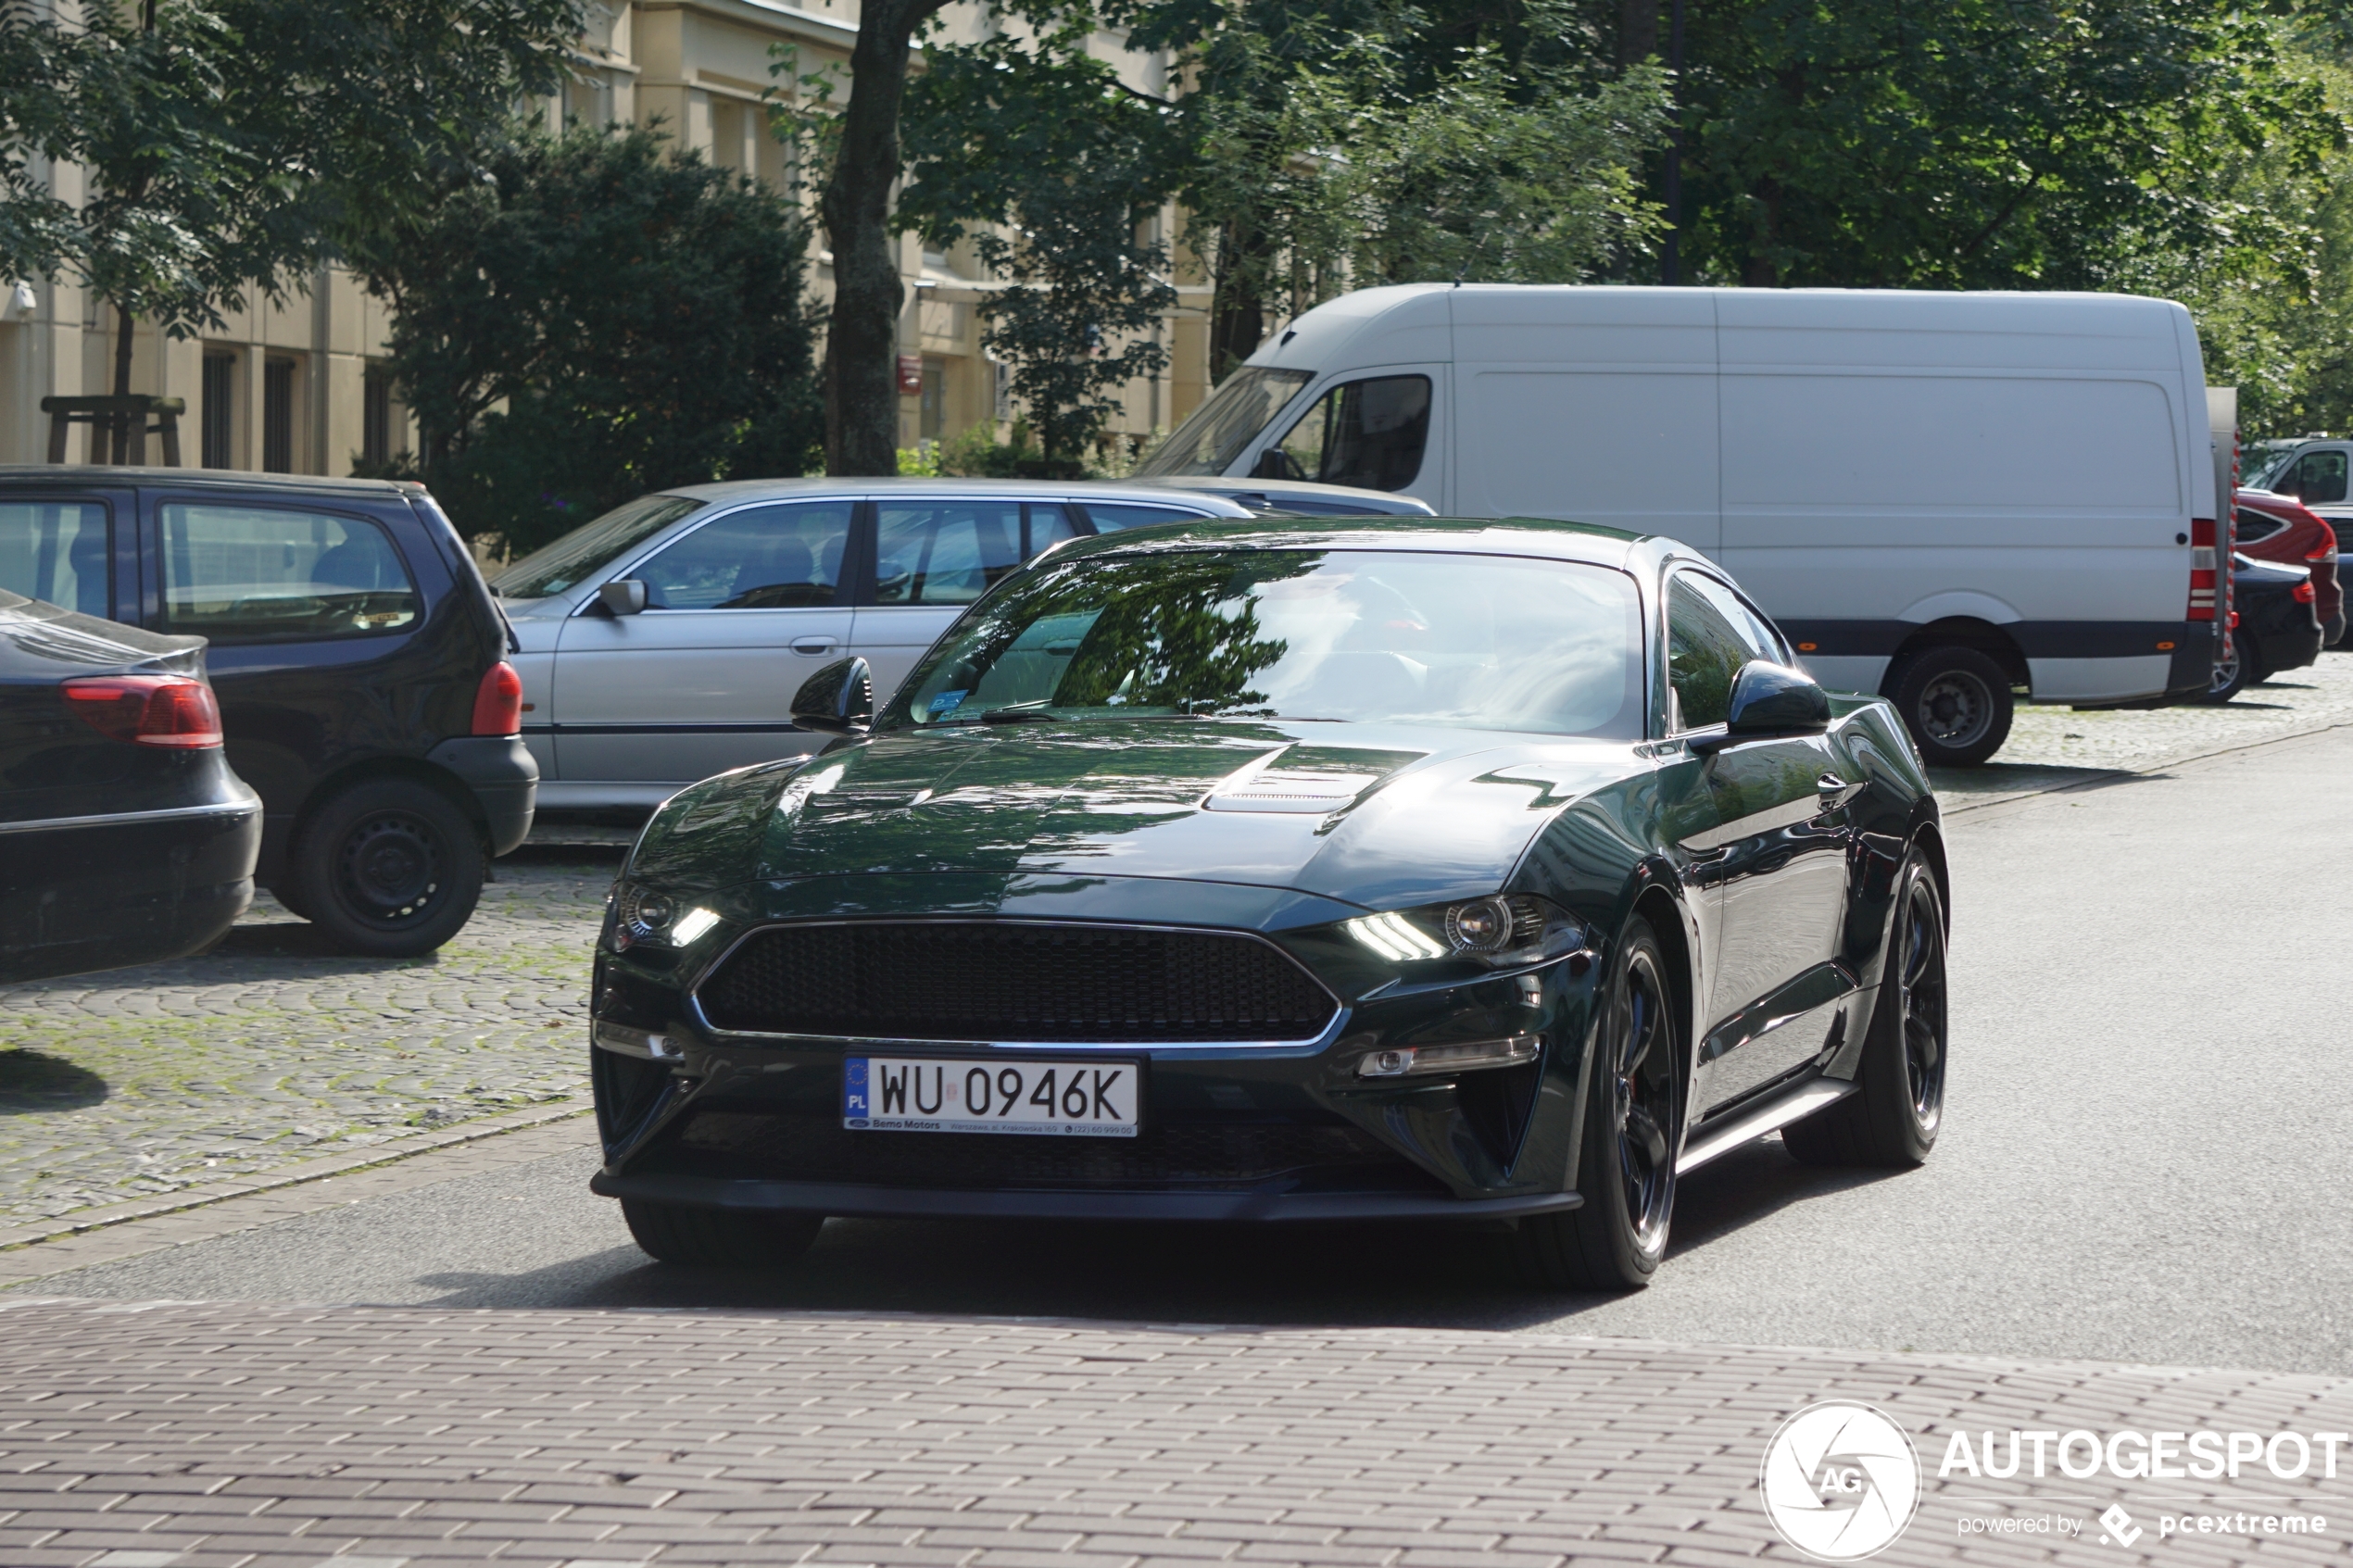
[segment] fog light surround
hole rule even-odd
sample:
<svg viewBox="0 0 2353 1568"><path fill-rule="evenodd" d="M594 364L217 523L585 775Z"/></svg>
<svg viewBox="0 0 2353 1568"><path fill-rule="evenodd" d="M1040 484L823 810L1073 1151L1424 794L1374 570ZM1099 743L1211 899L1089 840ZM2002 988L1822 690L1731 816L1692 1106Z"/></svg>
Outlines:
<svg viewBox="0 0 2353 1568"><path fill-rule="evenodd" d="M1475 1042L1387 1048L1367 1053L1357 1064L1356 1074L1359 1078L1378 1079L1440 1074L1522 1065L1536 1060L1541 1050L1540 1037L1534 1035L1517 1035L1504 1038Z"/></svg>

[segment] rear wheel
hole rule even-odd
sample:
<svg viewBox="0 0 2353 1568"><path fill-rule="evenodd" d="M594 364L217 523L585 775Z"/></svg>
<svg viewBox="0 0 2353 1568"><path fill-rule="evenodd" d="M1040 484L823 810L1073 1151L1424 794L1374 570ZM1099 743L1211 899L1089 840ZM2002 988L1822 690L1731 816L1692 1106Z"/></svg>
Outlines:
<svg viewBox="0 0 2353 1568"><path fill-rule="evenodd" d="M1941 891L1923 854L1914 848L1898 876L1896 909L1881 987L1863 1050L1857 1092L1782 1131L1786 1150L1805 1164L1910 1168L1925 1161L1941 1129L1947 1049L1945 928Z"/></svg>
<svg viewBox="0 0 2353 1568"><path fill-rule="evenodd" d="M1585 1202L1576 1210L1528 1217L1515 1233L1517 1261L1527 1283L1546 1289L1624 1290L1647 1286L1665 1253L1675 1193L1675 1160L1680 1145L1682 1038L1660 947L1649 922L1637 915L1622 935L1592 1064L1577 1187Z"/></svg>
<svg viewBox="0 0 2353 1568"><path fill-rule="evenodd" d="M2267 677L2246 639L2234 635L2231 640L2231 651L2215 665L2210 687L2200 700L2209 704L2228 703L2247 687L2259 684Z"/></svg>
<svg viewBox="0 0 2353 1568"><path fill-rule="evenodd" d="M698 1209L623 1199L623 1218L639 1248L659 1261L684 1266L745 1269L779 1268L796 1261L813 1244L824 1222L823 1215Z"/></svg>
<svg viewBox="0 0 2353 1568"><path fill-rule="evenodd" d="M486 865L483 846L472 822L440 792L420 781L396 778L359 784L333 797L312 813L293 847L295 907L343 951L375 957L411 957L432 952L466 924L479 899Z"/></svg>
<svg viewBox="0 0 2353 1568"><path fill-rule="evenodd" d="M1975 766L1988 759L2005 743L2014 717L2009 675L1994 659L1977 648L1945 645L1912 655L1905 663L1894 685L1894 702L1926 762L1932 766Z"/></svg>

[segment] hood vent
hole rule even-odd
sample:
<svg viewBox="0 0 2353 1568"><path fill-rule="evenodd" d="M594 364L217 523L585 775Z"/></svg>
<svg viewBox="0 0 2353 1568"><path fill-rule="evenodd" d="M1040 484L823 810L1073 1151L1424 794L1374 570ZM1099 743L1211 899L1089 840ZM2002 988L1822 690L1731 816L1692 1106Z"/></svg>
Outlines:
<svg viewBox="0 0 2353 1568"><path fill-rule="evenodd" d="M1221 782L1202 802L1205 810L1323 815L1348 809L1390 774L1428 754L1420 752L1294 746L1246 767Z"/></svg>

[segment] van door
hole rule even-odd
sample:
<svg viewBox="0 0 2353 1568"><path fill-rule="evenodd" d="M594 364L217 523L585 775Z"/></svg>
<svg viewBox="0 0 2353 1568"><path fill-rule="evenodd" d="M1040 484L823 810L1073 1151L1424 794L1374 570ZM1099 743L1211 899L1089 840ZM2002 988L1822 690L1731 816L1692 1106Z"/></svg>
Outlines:
<svg viewBox="0 0 2353 1568"><path fill-rule="evenodd" d="M853 647L871 666L877 713L887 704L921 656L972 602L1029 558L1077 532L1068 506L1057 501L1025 501L1015 497L884 499L875 504L875 576L871 590L854 614Z"/></svg>
<svg viewBox="0 0 2353 1568"><path fill-rule="evenodd" d="M718 514L641 562L613 573L646 583L647 608L637 614L612 616L595 600L566 621L558 641L551 696L557 753L562 782L692 782L740 766L808 753L824 739L791 727L790 700L804 679L846 649L853 621L844 585L856 503L846 498L754 506Z"/></svg>
<svg viewBox="0 0 2353 1568"><path fill-rule="evenodd" d="M1353 370L1316 390L1302 412L1284 426L1272 427L1239 471L1249 477L1330 483L1412 495L1445 512L1445 405L1448 366L1407 365Z"/></svg>

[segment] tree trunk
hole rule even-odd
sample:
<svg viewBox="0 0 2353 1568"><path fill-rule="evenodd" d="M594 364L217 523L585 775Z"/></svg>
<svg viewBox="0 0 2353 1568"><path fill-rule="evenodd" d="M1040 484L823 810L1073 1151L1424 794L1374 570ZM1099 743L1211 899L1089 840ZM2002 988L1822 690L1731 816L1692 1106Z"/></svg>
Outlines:
<svg viewBox="0 0 2353 1568"><path fill-rule="evenodd" d="M112 391L117 397L131 395L135 320L129 307L118 306L117 341L115 346L115 370ZM128 462L132 416L117 412L108 420L112 464L119 466Z"/></svg>
<svg viewBox="0 0 2353 1568"><path fill-rule="evenodd" d="M1619 0L1617 63L1621 69L1641 63L1658 55L1659 0Z"/></svg>
<svg viewBox="0 0 2353 1568"><path fill-rule="evenodd" d="M888 232L889 197L900 171L899 123L913 31L947 0L866 0L851 60L851 91L844 109L838 157L821 198L821 212L833 254L835 290L824 365L827 473L839 476L888 476L896 473L899 402L896 376L899 315L904 296Z"/></svg>
<svg viewBox="0 0 2353 1568"><path fill-rule="evenodd" d="M1236 225L1227 224L1218 234L1219 266L1212 306L1209 365L1213 384L1221 383L1256 350L1265 334L1265 304L1258 286L1259 274L1252 264L1264 258L1249 255L1247 240Z"/></svg>

